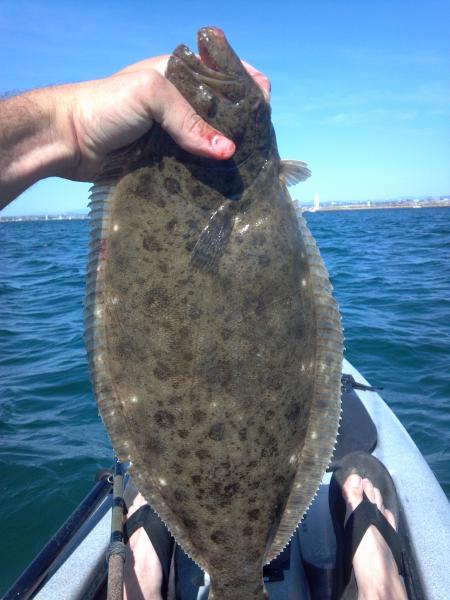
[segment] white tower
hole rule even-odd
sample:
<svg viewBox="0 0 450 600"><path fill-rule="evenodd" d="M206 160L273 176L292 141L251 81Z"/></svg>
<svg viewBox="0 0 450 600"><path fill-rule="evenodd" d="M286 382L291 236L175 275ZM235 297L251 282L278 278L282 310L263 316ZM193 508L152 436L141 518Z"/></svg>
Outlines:
<svg viewBox="0 0 450 600"><path fill-rule="evenodd" d="M315 211L319 210L320 204L319 194L316 192L314 195L314 211Z"/></svg>

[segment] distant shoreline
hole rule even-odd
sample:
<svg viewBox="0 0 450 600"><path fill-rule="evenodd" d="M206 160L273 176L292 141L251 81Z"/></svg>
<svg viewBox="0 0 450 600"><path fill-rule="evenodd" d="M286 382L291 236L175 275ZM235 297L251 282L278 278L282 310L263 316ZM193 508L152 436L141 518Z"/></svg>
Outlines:
<svg viewBox="0 0 450 600"><path fill-rule="evenodd" d="M387 202L374 202L347 204L325 204L316 208L310 205L302 206L298 200L294 200L295 205L303 212L333 212L340 211L402 209L411 208L415 209L432 208L450 208L450 199L445 199L441 200L427 200L409 201ZM8 216L0 216L0 223L5 222L53 221L71 220L76 221L85 220L89 220L89 213L73 215L69 214Z"/></svg>
<svg viewBox="0 0 450 600"><path fill-rule="evenodd" d="M19 222L42 221L66 221L70 220L72 221L89 220L89 214L87 213L82 215L32 215L14 216L10 216L0 217L0 222Z"/></svg>
<svg viewBox="0 0 450 600"><path fill-rule="evenodd" d="M319 212L342 211L364 210L407 209L440 208L450 208L450 201L444 201L430 201L408 202L396 202L356 204L338 204L324 205L317 208L307 206L301 207L304 212Z"/></svg>

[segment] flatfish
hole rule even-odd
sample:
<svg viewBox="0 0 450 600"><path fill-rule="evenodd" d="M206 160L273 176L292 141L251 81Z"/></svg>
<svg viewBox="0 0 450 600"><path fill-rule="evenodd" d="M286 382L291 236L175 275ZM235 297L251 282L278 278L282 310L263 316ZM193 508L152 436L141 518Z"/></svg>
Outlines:
<svg viewBox="0 0 450 600"><path fill-rule="evenodd" d="M153 506L184 550L211 576L210 598L225 600L266 598L261 569L285 547L316 491L332 455L339 421L342 342L340 319L326 270L303 218L297 215L286 187L310 174L303 162L280 161L268 103L218 28L206 27L198 32L199 58L184 45L177 47L170 59L166 75L203 118L236 142L234 158L222 162L196 157L180 149L157 123L142 139L112 156L91 194L91 250L87 281L85 336L95 395L104 424L120 461L130 461L130 473L147 501Z"/></svg>

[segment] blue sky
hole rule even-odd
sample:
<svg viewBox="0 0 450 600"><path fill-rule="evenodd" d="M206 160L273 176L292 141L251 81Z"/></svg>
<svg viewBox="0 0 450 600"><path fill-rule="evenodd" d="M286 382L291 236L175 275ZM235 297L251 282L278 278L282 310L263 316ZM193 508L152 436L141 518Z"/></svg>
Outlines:
<svg viewBox="0 0 450 600"><path fill-rule="evenodd" d="M165 2L69 1L64 2L4 0L0 3L0 94L24 91L34 87L102 77L142 58L169 52L181 41L195 48L195 32L200 26L212 24L223 28L238 54L268 75L272 83L273 120L282 157L307 161L313 173L309 181L295 187L291 194L307 204L318 192L322 201L355 201L413 196L450 194L450 37L448 33L450 5L447 0L414 1L316 0L288 2L180 1ZM3 215L49 213L86 209L89 185L49 178L35 185L3 211Z"/></svg>

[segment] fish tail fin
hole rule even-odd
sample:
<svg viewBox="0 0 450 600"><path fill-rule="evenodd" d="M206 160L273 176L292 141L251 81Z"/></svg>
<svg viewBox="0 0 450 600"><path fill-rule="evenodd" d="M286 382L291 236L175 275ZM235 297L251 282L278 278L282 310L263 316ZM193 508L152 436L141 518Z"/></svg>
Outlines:
<svg viewBox="0 0 450 600"><path fill-rule="evenodd" d="M220 577L216 578L211 574L211 582L208 596L208 600L234 600L244 598L247 600L269 600L269 596L265 589L263 579L262 568L252 576L240 577L236 572L236 576L228 585L219 579Z"/></svg>

